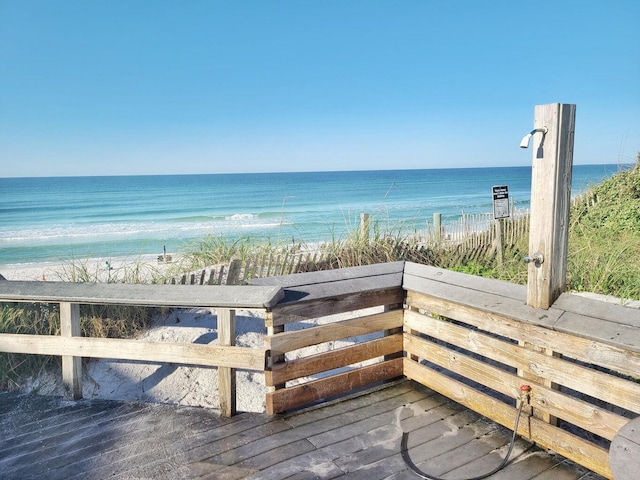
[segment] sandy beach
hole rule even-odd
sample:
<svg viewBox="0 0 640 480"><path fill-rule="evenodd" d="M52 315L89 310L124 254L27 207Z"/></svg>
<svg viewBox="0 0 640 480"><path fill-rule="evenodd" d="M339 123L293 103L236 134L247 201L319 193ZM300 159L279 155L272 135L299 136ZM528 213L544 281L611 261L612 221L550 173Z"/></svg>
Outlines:
<svg viewBox="0 0 640 480"><path fill-rule="evenodd" d="M162 275L174 270L178 270L181 257L172 254L172 261L164 263L158 261L158 254L148 254L132 257L121 257L115 258L109 257L99 258L78 259L63 261L0 265L0 274L7 280L42 281L76 281L74 277L85 273L89 278L104 282L109 280L114 281L129 277L135 273L144 278L151 278L155 275Z"/></svg>
<svg viewBox="0 0 640 480"><path fill-rule="evenodd" d="M210 368L106 359L91 359L85 368L83 380L83 397L87 399L105 399L173 404L218 409L218 372L216 368ZM196 343L203 344L217 341L217 319L214 311L207 309L174 309L165 316L157 315L153 325L139 340L153 342ZM264 384L264 373L238 370L236 374L237 404L238 411L264 412L266 388ZM263 347L264 320L260 314L250 311L238 311L236 319L236 345L247 347ZM59 372L41 374L24 386L23 391L49 395L64 395Z"/></svg>

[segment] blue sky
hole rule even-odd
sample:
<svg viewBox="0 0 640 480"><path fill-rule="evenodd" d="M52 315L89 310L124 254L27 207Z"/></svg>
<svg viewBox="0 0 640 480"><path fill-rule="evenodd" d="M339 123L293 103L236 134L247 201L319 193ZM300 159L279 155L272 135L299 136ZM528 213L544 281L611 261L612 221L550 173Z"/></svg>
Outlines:
<svg viewBox="0 0 640 480"><path fill-rule="evenodd" d="M0 0L0 176L151 174L342 170L529 165L532 151L518 148L520 138L532 128L534 104L572 103L577 105L574 163L634 162L640 143L640 0L534 1L337 0L295 1L70 1Z"/></svg>

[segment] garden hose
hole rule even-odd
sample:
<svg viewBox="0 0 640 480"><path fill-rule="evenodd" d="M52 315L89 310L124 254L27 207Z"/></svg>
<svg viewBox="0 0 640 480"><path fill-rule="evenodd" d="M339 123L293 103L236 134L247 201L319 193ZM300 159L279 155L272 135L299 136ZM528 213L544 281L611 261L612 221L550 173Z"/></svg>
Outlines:
<svg viewBox="0 0 640 480"><path fill-rule="evenodd" d="M531 388L529 385L522 385L520 388L521 392L520 403L515 420L512 437L510 443L509 448L505 457L501 463L494 469L488 473L473 477L460 480L480 480L489 477L504 468L507 464L514 447L517 436L518 425L523 407L530 394ZM401 444L401 454L403 459L407 465L416 475L425 480L447 480L426 473L419 469L411 459L408 452L408 442L409 432L403 432Z"/></svg>

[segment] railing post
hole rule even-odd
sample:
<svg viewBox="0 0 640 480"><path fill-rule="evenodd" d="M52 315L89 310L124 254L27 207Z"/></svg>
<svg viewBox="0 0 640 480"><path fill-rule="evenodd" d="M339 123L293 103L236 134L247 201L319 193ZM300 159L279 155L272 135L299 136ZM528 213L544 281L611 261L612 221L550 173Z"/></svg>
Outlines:
<svg viewBox="0 0 640 480"><path fill-rule="evenodd" d="M82 358L68 355L62 355L62 373L66 396L71 398L77 400L82 398ZM66 302L60 302L60 311L61 337L75 337L81 335L80 323L79 304Z"/></svg>
<svg viewBox="0 0 640 480"><path fill-rule="evenodd" d="M242 260L238 259L234 259L230 262L227 276L226 285L235 285L239 283L240 276L242 264Z"/></svg>
<svg viewBox="0 0 640 480"><path fill-rule="evenodd" d="M230 417L236 414L236 373L235 369L227 367L218 367L218 382L219 400L221 415ZM218 340L220 345L231 346L235 346L235 326L236 314L235 310L229 309L217 309Z"/></svg>
<svg viewBox="0 0 640 480"><path fill-rule="evenodd" d="M360 213L360 234L362 242L368 243L370 236L370 217L368 213Z"/></svg>
<svg viewBox="0 0 640 480"><path fill-rule="evenodd" d="M272 337L285 332L285 326L281 325L273 326L273 312L267 310L265 321L267 328L267 336ZM285 362L285 353L274 354L270 348L268 351L267 370L271 370L277 365ZM287 384L270 385L271 381L269 378L270 371L266 371L265 374L265 379L268 386L267 389L267 393L272 393L278 390L285 388ZM273 403L269 401L271 400L267 394L266 401L266 412L268 415L272 415L276 413Z"/></svg>
<svg viewBox="0 0 640 480"><path fill-rule="evenodd" d="M436 243L440 243L442 234L441 215L441 213L434 213L433 215L434 231L435 239Z"/></svg>
<svg viewBox="0 0 640 480"><path fill-rule="evenodd" d="M533 140L533 157L531 199L531 206L528 267L527 304L533 307L547 309L566 288L567 253L573 153L576 105L568 104L535 105Z"/></svg>

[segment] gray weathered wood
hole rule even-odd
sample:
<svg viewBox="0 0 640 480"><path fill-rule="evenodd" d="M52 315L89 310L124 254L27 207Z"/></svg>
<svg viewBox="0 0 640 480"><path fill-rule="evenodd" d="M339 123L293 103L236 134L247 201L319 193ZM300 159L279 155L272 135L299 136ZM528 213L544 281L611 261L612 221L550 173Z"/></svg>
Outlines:
<svg viewBox="0 0 640 480"><path fill-rule="evenodd" d="M64 282L2 281L0 285L0 301L30 301L55 303L62 302L85 304L122 304L150 306L201 307L205 306L229 308L270 308L283 298L284 292L277 286L212 286L203 290L187 285L112 284L106 283L76 283Z"/></svg>
<svg viewBox="0 0 640 480"><path fill-rule="evenodd" d="M110 358L153 362L225 367L262 371L265 364L265 351L262 349L211 344L153 342L131 339L80 337L65 337L50 335L0 334L0 352L48 355L64 355L95 358Z"/></svg>
<svg viewBox="0 0 640 480"><path fill-rule="evenodd" d="M293 287L299 287L360 278L367 278L402 273L406 262L400 261L398 262L393 262L362 266L312 272L307 272L274 277L255 279L250 280L249 285L262 285L279 286L284 288Z"/></svg>
<svg viewBox="0 0 640 480"><path fill-rule="evenodd" d="M614 475L615 480L636 480L638 477L638 470L637 459L640 458L640 416L625 425L618 433L611 443L609 457L611 469Z"/></svg>
<svg viewBox="0 0 640 480"><path fill-rule="evenodd" d="M75 400L82 398L82 358L77 356L62 355L62 373L63 381L68 396ZM61 337L79 337L81 333L79 305L61 301L60 306Z"/></svg>
<svg viewBox="0 0 640 480"><path fill-rule="evenodd" d="M575 336L597 341L617 347L623 350L640 353L640 327L627 325L622 323L622 318L620 322L611 322L585 315L582 315L570 312L565 312L554 325L555 330L570 334Z"/></svg>
<svg viewBox="0 0 640 480"><path fill-rule="evenodd" d="M572 293L563 293L554 303L554 307L570 312L604 320L611 322L640 328L640 308L634 308L615 303L603 301Z"/></svg>
<svg viewBox="0 0 640 480"><path fill-rule="evenodd" d="M535 134L532 144L533 156L529 250L529 256L539 253L543 255L543 262L530 262L528 267L527 304L539 308L549 308L566 287L568 237L575 120L575 105L567 104L549 104L535 106L534 128L547 128L547 134Z"/></svg>
<svg viewBox="0 0 640 480"><path fill-rule="evenodd" d="M404 270L403 281L403 286L407 289L410 284L413 289L420 288L420 279L433 280L443 284L461 287L506 297L524 302L526 297L526 288L525 286L503 281L475 276L431 266L423 265L411 262L406 262Z"/></svg>
<svg viewBox="0 0 640 480"><path fill-rule="evenodd" d="M278 285L284 289L284 298L276 305L272 307L273 314L267 318L267 326L283 325L304 319L314 318L376 306L401 304L405 296L401 286L403 261L389 264L380 264L363 267L354 267L345 269L296 274L291 276L256 279L252 283L263 285Z"/></svg>
<svg viewBox="0 0 640 480"><path fill-rule="evenodd" d="M403 431L411 431L410 443L411 453L417 459L447 459L447 469L454 471L470 465L469 459L478 459L474 474L483 472L499 463L503 450L492 453L488 446L499 448L509 431L494 426L474 413L462 410L461 406L412 382L402 382L391 387L322 407L283 417L242 413L230 419L204 409L107 401L62 402L60 398L0 393L0 468L3 480L45 477L49 480L151 478L162 480L181 478L260 478L264 480L279 480L283 478L353 478L413 478L400 456L400 439ZM548 471L557 478L578 480L586 473L573 463L524 442L517 442L512 461L496 478L514 480L531 480Z"/></svg>
<svg viewBox="0 0 640 480"><path fill-rule="evenodd" d="M226 416L233 416L236 412L236 372L234 368L224 367L218 368L219 384L219 400L221 413ZM218 339L220 345L225 346L235 346L235 334L236 314L235 310L227 309L217 309Z"/></svg>
<svg viewBox="0 0 640 480"><path fill-rule="evenodd" d="M482 311L488 314L494 314L541 326L552 328L558 319L563 314L562 310L551 308L547 310L537 309L524 304L524 299L507 298L498 294L486 293L476 288L467 288L411 276L405 276L404 289L417 292ZM493 282L488 279L482 279L490 281L477 282L480 285L487 285ZM469 282L475 282L476 277L470 276Z"/></svg>

